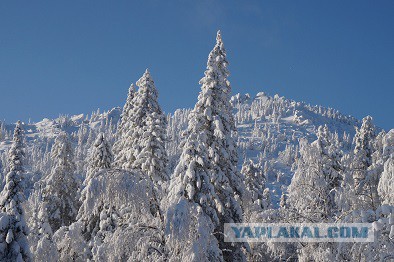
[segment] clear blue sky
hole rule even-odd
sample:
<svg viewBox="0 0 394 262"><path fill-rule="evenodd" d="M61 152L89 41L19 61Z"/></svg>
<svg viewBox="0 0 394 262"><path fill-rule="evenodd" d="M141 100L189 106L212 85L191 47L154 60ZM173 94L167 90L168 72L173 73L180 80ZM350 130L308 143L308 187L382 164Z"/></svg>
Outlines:
<svg viewBox="0 0 394 262"><path fill-rule="evenodd" d="M10 122L20 119L26 121L30 118L34 121L63 114L89 113L98 108L106 110L116 106L122 106L126 98L128 86L139 78L148 66L160 93L160 103L167 113L181 107L192 107L196 101L199 88L198 81L203 75L208 54L214 45L216 30L221 29L229 60L233 92L249 93L254 94L261 91L311 103L332 107L360 118L368 114L373 116L376 124L386 129L394 127L394 0L371 1L242 1L178 0L170 1L0 1L0 118Z"/></svg>

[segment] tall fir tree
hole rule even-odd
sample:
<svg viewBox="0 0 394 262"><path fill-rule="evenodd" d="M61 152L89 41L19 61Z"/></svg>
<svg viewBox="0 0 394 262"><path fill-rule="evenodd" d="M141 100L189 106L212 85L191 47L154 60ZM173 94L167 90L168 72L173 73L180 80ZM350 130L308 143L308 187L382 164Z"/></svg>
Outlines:
<svg viewBox="0 0 394 262"><path fill-rule="evenodd" d="M355 147L353 153L354 158L351 165L352 173L356 195L358 196L358 200L356 204L358 207L375 209L380 205L380 201L377 188L378 188L379 178L376 172L370 172L370 168L373 163L373 154L375 150L374 145L374 141L377 135L376 132L376 128L373 123L371 115L363 118L361 127L356 130L356 134L354 140Z"/></svg>
<svg viewBox="0 0 394 262"><path fill-rule="evenodd" d="M92 146L89 158L89 163L86 180L84 181L87 181L96 173L101 170L107 169L111 168L111 167L113 160L113 155L111 149L111 147L107 141L103 133L100 133L97 137L95 141Z"/></svg>
<svg viewBox="0 0 394 262"><path fill-rule="evenodd" d="M378 192L382 200L383 204L386 204L394 206L394 193L393 195L394 189L394 154L391 154L391 155L384 165L384 170L379 181L378 188Z"/></svg>
<svg viewBox="0 0 394 262"><path fill-rule="evenodd" d="M228 80L229 72L227 68L228 64L220 30L217 35L215 48L209 54L205 76L200 80L201 90L196 104L191 114L186 138L180 160L174 172L173 178L170 186L169 201L174 204L174 215L178 212L176 204L187 202L190 208L197 206L203 216L208 216L214 226L213 235L217 240L224 260L229 261L243 260L244 256L241 245L233 243L224 242L223 228L224 223L241 222L243 218L240 202L244 188L240 174L237 170L237 150L234 137L235 127L230 102L231 88ZM214 246L206 247L214 253ZM174 221L172 217L168 217L168 222ZM193 231L198 229L190 229Z"/></svg>
<svg viewBox="0 0 394 262"><path fill-rule="evenodd" d="M57 230L62 226L70 225L75 219L80 205L79 200L79 193L80 183L78 178L75 173L75 165L73 161L73 150L67 134L63 132L56 139L51 151L51 156L53 163L51 173L46 177L44 182L45 186L43 194L43 201L45 201L47 205L48 217L49 224L53 232Z"/></svg>
<svg viewBox="0 0 394 262"><path fill-rule="evenodd" d="M121 133L115 146L122 145L121 149L116 151L115 165L119 168L128 169L138 169L143 171L155 182L168 180L168 176L166 169L168 158L165 149L166 119L164 114L158 102L158 93L150 73L147 69L141 78L137 82L138 90L135 94L129 107L128 102L131 97L132 91L129 92L129 96L122 114L122 120L119 131Z"/></svg>
<svg viewBox="0 0 394 262"><path fill-rule="evenodd" d="M41 261L54 262L59 260L59 255L55 244L52 238L53 237L53 233L48 221L47 203L43 201L41 188L43 184L39 182L35 184L36 188L29 197L28 205L30 214L29 225L30 232L28 238L31 252L35 261Z"/></svg>
<svg viewBox="0 0 394 262"><path fill-rule="evenodd" d="M13 141L13 143L10 149L8 154L9 164L9 170L12 171L20 172L20 173L24 172L23 164L24 156L25 158L24 141L22 123L18 121L14 130Z"/></svg>
<svg viewBox="0 0 394 262"><path fill-rule="evenodd" d="M338 147L337 147L335 138L329 131L327 125L319 126L317 134L317 140L314 142L318 150L321 157L322 163L321 167L323 174L329 185L329 191L339 186L341 182L342 178L340 172L341 174L342 169L340 161L341 161L342 153Z"/></svg>
<svg viewBox="0 0 394 262"><path fill-rule="evenodd" d="M80 204L84 203L86 199L87 188L89 184L93 177L101 171L112 168L113 156L110 145L105 138L104 134L100 133L97 137L95 141L92 146L89 157L89 162L88 166L87 175L84 181L84 188L81 193Z"/></svg>
<svg viewBox="0 0 394 262"><path fill-rule="evenodd" d="M290 207L288 210L287 219L294 222L305 222L309 223L326 222L332 222L336 220L337 210L335 199L335 194L337 189L340 185L341 179L340 153L337 149L333 140L333 136L329 132L327 126L319 126L317 134L317 140L310 144L306 139L300 140L300 157L298 161L296 170L289 187L288 186ZM299 256L301 261L321 261L321 257L325 255L328 261L333 259L335 256L336 245L332 243L306 243L299 248Z"/></svg>
<svg viewBox="0 0 394 262"><path fill-rule="evenodd" d="M309 144L305 138L300 141L300 158L298 161L296 170L288 189L289 193L289 203L294 210L295 218L295 222L308 222L331 221L333 216L333 201L330 192L330 179L325 175L323 170L324 162L316 143Z"/></svg>
<svg viewBox="0 0 394 262"><path fill-rule="evenodd" d="M252 212L261 212L261 211L269 208L271 203L270 202L269 189L265 188L266 178L263 173L263 168L257 164L255 164L250 158L243 163L242 167L241 172L245 178L245 184L246 188L243 201L244 205L243 207L246 221L250 218Z"/></svg>
<svg viewBox="0 0 394 262"><path fill-rule="evenodd" d="M24 150L22 122L18 121L14 130L13 141L12 145L9 151L9 171L6 177L6 184L0 196L0 206L1 210L0 217L0 261L30 261L31 257L27 240L28 228L25 221L24 212L22 205L24 198L23 190L24 186L23 174L24 170L23 165L23 161L25 153Z"/></svg>
<svg viewBox="0 0 394 262"><path fill-rule="evenodd" d="M364 169L368 167L372 164L372 155L374 150L373 145L373 141L376 137L376 128L373 123L373 120L371 116L367 116L362 119L362 124L360 128L356 130L356 134L354 140L355 147L354 150L354 154L358 161L357 165Z"/></svg>
<svg viewBox="0 0 394 262"><path fill-rule="evenodd" d="M138 92L133 101L135 106L133 111L134 121L132 122L136 123L136 127L133 138L135 139L133 144L135 160L133 164L132 163L133 168L141 170L150 177L153 182L167 181L169 179L166 167L167 169L168 157L165 149L166 129L167 123L166 118L158 102L158 93L153 80L148 69L147 69L141 78L137 81L137 85L139 88Z"/></svg>
<svg viewBox="0 0 394 262"><path fill-rule="evenodd" d="M132 115L133 102L132 102L136 92L134 85L135 84L131 84L128 91L128 95L121 114L121 118L118 125L116 135L116 140L113 147L113 150L115 158L115 163L117 167L122 167L123 163L127 162L128 158L128 154L125 153L126 148L130 148L130 145L128 143L131 139L130 140L131 131L129 127L130 123L131 113Z"/></svg>
<svg viewBox="0 0 394 262"><path fill-rule="evenodd" d="M383 171L379 180L378 191L381 198L383 204L388 204L394 206L394 194L391 192L394 192L394 129L392 129L382 138L382 162L384 162L383 167ZM394 233L394 227L393 229L393 235Z"/></svg>

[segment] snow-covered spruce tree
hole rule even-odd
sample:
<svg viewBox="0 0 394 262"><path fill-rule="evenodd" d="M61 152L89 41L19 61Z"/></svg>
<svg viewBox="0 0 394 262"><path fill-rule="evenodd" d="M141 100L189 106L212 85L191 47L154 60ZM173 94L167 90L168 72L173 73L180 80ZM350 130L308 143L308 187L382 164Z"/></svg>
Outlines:
<svg viewBox="0 0 394 262"><path fill-rule="evenodd" d="M355 156L359 158L360 164L367 167L372 164L372 155L374 150L373 147L373 140L376 136L376 129L372 121L372 116L365 116L362 121L362 125L357 131L355 136L354 141L355 146L354 151Z"/></svg>
<svg viewBox="0 0 394 262"><path fill-rule="evenodd" d="M288 189L289 195L289 203L294 212L296 222L314 222L331 221L334 215L334 200L331 194L330 184L332 181L325 174L323 169L324 165L324 161L316 143L309 144L307 140L303 139L300 142L300 158L298 161L297 168Z"/></svg>
<svg viewBox="0 0 394 262"><path fill-rule="evenodd" d="M382 200L382 203L394 206L394 158L394 154L392 154L389 159L385 162L384 166L384 170L378 184L378 192Z"/></svg>
<svg viewBox="0 0 394 262"><path fill-rule="evenodd" d="M133 103L132 101L134 97L136 92L134 85L135 84L131 84L128 91L128 95L124 106L121 114L121 118L118 125L116 135L116 140L113 147L114 157L115 155L115 165L121 168L124 163L128 162L128 156L131 152L126 153L125 149L126 150L131 148L130 144L132 131L129 126L131 123L130 119L132 114Z"/></svg>
<svg viewBox="0 0 394 262"><path fill-rule="evenodd" d="M326 124L323 126L319 126L317 134L317 140L313 143L315 143L320 153L322 160L322 166L321 166L323 174L329 185L329 191L339 186L341 182L342 178L341 177L341 173L342 169L340 161L342 156L342 152L340 150L336 145L335 139L330 133Z"/></svg>
<svg viewBox="0 0 394 262"><path fill-rule="evenodd" d="M23 188L24 190L22 175L24 171L23 164L24 152L22 123L18 121L14 130L13 143L9 151L9 171L6 177L6 184L0 196L0 207L1 211L0 216L0 261L30 261L31 257L27 240L28 230L27 226L25 222L24 211L22 207L22 202L24 201Z"/></svg>
<svg viewBox="0 0 394 262"><path fill-rule="evenodd" d="M394 194L392 193L394 190L394 129L391 129L384 137L382 142L383 146L382 159L384 163L383 171L379 180L378 188L378 192L383 204L388 204L394 206Z"/></svg>
<svg viewBox="0 0 394 262"><path fill-rule="evenodd" d="M48 218L49 224L53 232L57 230L62 226L70 225L75 220L79 207L79 197L78 195L80 186L80 182L75 173L75 165L73 161L73 149L66 133L60 133L56 139L51 151L51 155L53 166L50 174L44 180L45 187L43 190L43 199L47 204Z"/></svg>
<svg viewBox="0 0 394 262"><path fill-rule="evenodd" d="M250 217L250 212L260 212L265 209L268 209L270 205L269 189L266 191L265 183L266 179L263 173L262 167L255 163L250 159L244 162L242 166L241 172L245 178L245 190L243 202L244 203L245 221L252 222L248 221Z"/></svg>
<svg viewBox="0 0 394 262"><path fill-rule="evenodd" d="M133 101L134 106L133 111L133 115L134 119L132 121L135 125L133 140L134 138L133 145L135 161L131 164L134 169L142 170L146 174L147 174L154 183L170 180L166 168L167 168L168 158L165 148L166 126L166 118L158 103L158 93L153 80L148 70L146 70L142 77L136 82L139 89Z"/></svg>
<svg viewBox="0 0 394 262"><path fill-rule="evenodd" d="M52 239L53 233L48 221L47 207L47 203L43 201L42 196L42 190L40 190L42 186L42 181L35 184L35 189L32 193L29 198L28 205L29 208L27 214L30 215L28 223L30 230L28 238L30 248L34 261L41 261L54 262L58 261L59 257L56 245Z"/></svg>
<svg viewBox="0 0 394 262"><path fill-rule="evenodd" d="M111 149L111 147L107 141L103 133L100 133L94 143L90 153L88 170L87 171L87 176L85 181L87 181L96 173L101 170L111 168L111 167L113 160L113 155Z"/></svg>
<svg viewBox="0 0 394 262"><path fill-rule="evenodd" d="M167 233L170 239L168 243L172 253L172 257L182 259L186 258L195 261L219 260L223 258L227 261L239 261L245 258L240 244L224 242L223 228L225 223L242 222L242 210L239 203L244 189L240 174L237 170L237 152L235 140L232 135L235 129L230 100L231 88L227 78L229 74L227 67L228 63L220 32L218 31L216 45L209 55L204 78L200 79L201 89L196 105L191 113L186 138L180 160L174 172L166 202L169 206L167 216ZM210 221L202 233L200 222ZM184 245L187 238L188 244ZM212 239L212 233L216 240ZM201 237L207 238L202 241ZM219 247L215 243L219 243Z"/></svg>
<svg viewBox="0 0 394 262"><path fill-rule="evenodd" d="M91 149L89 159L89 165L87 173L87 177L85 179L84 184L85 188L82 190L81 195L80 201L82 205L86 202L86 199L90 196L86 195L89 193L90 181L99 173L104 170L107 170L111 168L113 157L110 146L106 140L104 134L100 133L98 136ZM85 238L91 239L90 238L89 234L95 234L98 232L91 232L90 227L91 227L90 222L79 224L84 225L88 228L84 228ZM84 215L81 214L83 208L78 211L77 219L80 220L82 216L84 216L83 220L86 222L87 219L86 214ZM92 218L93 224L98 221Z"/></svg>
<svg viewBox="0 0 394 262"><path fill-rule="evenodd" d="M263 168L261 164L254 163L251 159L246 159L242 166L241 172L245 179L245 191L243 195L243 200L244 222L254 223L260 220L259 216L260 216L262 212L271 208L270 190L265 187L266 183L266 178L263 173ZM247 254L247 261L266 261L270 260L268 256L267 246L260 243L249 243L250 250Z"/></svg>
<svg viewBox="0 0 394 262"><path fill-rule="evenodd" d="M384 136L383 141L383 154L384 160L386 156L387 158L392 154L394 154L394 129L392 129Z"/></svg>
<svg viewBox="0 0 394 262"><path fill-rule="evenodd" d="M148 69L147 69L141 78L137 81L138 91L136 92L129 91L129 96L124 107L121 123L118 130L119 134L115 146L115 166L124 169L136 169L143 170L154 182L165 181L169 179L166 170L168 159L165 149L166 119L158 103L158 93ZM130 102L129 100L133 94L134 96Z"/></svg>
<svg viewBox="0 0 394 262"><path fill-rule="evenodd" d="M13 141L12 145L8 153L8 166L9 164L8 170L11 171L11 170L22 173L24 172L23 163L25 156L25 150L23 133L22 122L18 121L14 130Z"/></svg>
<svg viewBox="0 0 394 262"><path fill-rule="evenodd" d="M393 259L393 251L394 245L393 241L394 233L394 210L392 193L394 189L393 168L393 159L392 150L394 143L394 133L391 131L386 134L382 132L370 143L369 148L373 148L371 156L371 165L364 171L365 177L362 181L362 191L358 190L352 193L352 188L345 188L344 192L350 192L347 197L353 200L350 206L352 212L344 212L341 222L354 222L373 223L375 231L375 241L370 243L340 243L338 246L338 260L349 261L357 260L360 261L389 261ZM349 172L350 175L359 170L354 170L354 166L361 166L360 158L348 158L351 163L350 167L353 172ZM376 193L376 188L383 205L378 207L379 201L373 201L373 199L377 200ZM356 136L361 137L363 132L360 131ZM367 155L364 151L361 156ZM378 178L379 180L378 187L376 184Z"/></svg>
<svg viewBox="0 0 394 262"><path fill-rule="evenodd" d="M263 243L257 242L253 243L249 243L250 249L252 249L248 253L248 261L292 261L296 261L297 255L297 250L302 246L296 242L282 243L276 242L272 242L268 241ZM257 212L253 213L250 221L254 223L286 223L293 222L299 217L294 215L292 210L286 202L287 198L285 194L285 188L281 188L282 194L280 200L280 208L271 208L265 209L258 213Z"/></svg>
<svg viewBox="0 0 394 262"><path fill-rule="evenodd" d="M368 116L363 119L361 128L356 130L356 134L354 140L355 147L353 152L354 156L353 162L351 167L355 190L358 197L357 207L376 209L380 205L380 201L377 190L379 179L376 172L370 172L369 167L373 164L373 160L372 156L375 150L374 147L374 140L376 137L376 129L372 121L372 117Z"/></svg>
<svg viewBox="0 0 394 262"><path fill-rule="evenodd" d="M336 157L336 150L332 150L331 146L333 146L327 128L320 127L318 133L318 139L310 145L305 139L300 140L300 157L298 161L296 170L289 187L289 198L288 219L292 222L304 222L311 223L332 222L336 220L337 210L335 203L335 192L341 180L339 172L341 168L335 168L340 165ZM298 258L302 261L331 261L335 260L336 244L332 243L306 243L298 246Z"/></svg>

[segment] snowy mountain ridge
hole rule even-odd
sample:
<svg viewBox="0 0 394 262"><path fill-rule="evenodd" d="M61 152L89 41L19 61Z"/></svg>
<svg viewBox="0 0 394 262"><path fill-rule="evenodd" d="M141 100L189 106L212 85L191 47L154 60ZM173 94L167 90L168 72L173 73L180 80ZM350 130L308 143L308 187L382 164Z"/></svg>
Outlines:
<svg viewBox="0 0 394 262"><path fill-rule="evenodd" d="M315 129L320 125L326 124L333 132L337 131L339 133L347 132L351 134L355 133L354 126L360 126L360 121L352 116L346 116L342 114L337 110L320 106L312 106L304 102L298 102L276 95L272 97L263 92L260 92L253 98L247 93L243 95L239 94L232 96L231 100L238 127L242 133L247 132L251 124L255 122L259 124L278 121L282 124L286 123L303 128L303 132L313 136L313 129ZM98 110L90 114L66 115L62 115L54 119L45 118L39 122L33 123L24 123L25 133L29 141L38 138L53 138L62 131L70 133L77 131L82 125L86 125L95 130L99 130L103 124L103 121L112 121L113 125L118 122L121 116L121 107L115 107L102 113ZM9 123L1 122L3 135L0 150L4 150L9 141L5 137L14 129L15 125ZM173 117L175 113L170 113L168 117ZM179 109L178 110L186 111L189 109ZM275 111L278 107L280 111ZM246 118L242 119L246 113Z"/></svg>
<svg viewBox="0 0 394 262"><path fill-rule="evenodd" d="M278 95L270 96L263 92L258 92L254 98L247 94L237 94L231 97L235 122L238 132L239 160L239 170L246 157L270 166L266 167L268 176L269 186L273 192L273 202L278 204L282 189L287 187L290 183L293 174L291 167L284 162L293 163L291 159L285 160L285 155L294 155L297 148L299 139L304 138L311 142L316 138L316 133L318 125L327 125L331 132L337 133L345 149L350 147L355 131L355 126L360 127L360 121L351 116L345 116L337 110L320 106L312 106L303 102L297 102ZM86 143L85 147L89 148L95 137L99 132L105 132L111 144L114 142L116 127L121 117L121 107L116 107L100 113L100 109L89 114L80 114L71 116L63 115L55 119L46 118L36 123L24 124L26 139L29 150L37 150L36 147L41 148L43 154L50 152L50 147L57 135L64 131L70 134L71 140L76 148L82 140ZM183 139L182 134L187 127L190 109L179 109L167 115L167 133L168 137L167 148L170 159L170 169L172 172L181 152L179 145ZM6 162L6 152L11 144L10 138L14 125L2 123L3 138L0 143L0 151L3 161ZM36 165L32 160L30 165ZM295 156L286 156L291 158Z"/></svg>

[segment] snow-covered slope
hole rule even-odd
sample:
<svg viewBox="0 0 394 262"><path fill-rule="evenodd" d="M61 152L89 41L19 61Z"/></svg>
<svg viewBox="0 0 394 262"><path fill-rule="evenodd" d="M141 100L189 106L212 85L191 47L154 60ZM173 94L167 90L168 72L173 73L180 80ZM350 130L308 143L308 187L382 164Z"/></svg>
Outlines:
<svg viewBox="0 0 394 262"><path fill-rule="evenodd" d="M261 164L268 179L268 187L273 191L273 202L277 204L282 190L288 186L293 174L291 165L297 155L299 139L304 138L312 142L316 137L315 133L319 125L327 125L330 131L337 134L344 150L349 149L355 130L354 126L360 126L360 121L351 116L345 116L336 110L319 106L312 106L303 102L298 102L276 95L272 97L260 91L254 98L248 94L237 94L232 97L231 102L234 108L235 119L238 132L239 158L239 169L246 158L250 158ZM25 124L24 126L29 153L40 151L42 156L48 153L54 139L63 130L69 134L74 145L85 146L83 151L80 147L76 153L76 158L84 158L91 143L99 132L106 133L110 143L114 142L116 126L121 114L121 108L117 107L102 113L98 110L89 115L85 114L70 116L61 116L55 119L44 119L40 122ZM186 129L190 109L181 109L168 116L168 139L167 148L170 159L170 168L174 167L181 150L179 146L182 137L182 131ZM6 159L5 154L10 145L11 136L14 125L1 123L0 156L4 167ZM33 171L44 168L37 166L31 161ZM39 170L44 173L47 170ZM81 165L80 170L85 166Z"/></svg>
<svg viewBox="0 0 394 262"><path fill-rule="evenodd" d="M355 131L355 126L360 126L360 121L351 116L345 116L338 111L330 108L325 108L321 106L312 106L303 102L298 102L276 95L272 97L260 91L253 99L249 94L243 95L238 94L232 97L232 101L238 133L238 142L240 154L239 169L246 158L250 158L261 164L267 177L268 185L272 192L273 200L274 205L278 203L282 192L290 183L293 175L292 168L295 159L298 155L298 148L299 140L304 138L311 142L316 139L316 134L317 128L321 125L327 125L330 131L338 136L338 138L344 151L349 150Z"/></svg>
<svg viewBox="0 0 394 262"><path fill-rule="evenodd" d="M87 114L82 114L70 116L60 116L55 119L51 119L45 118L37 123L24 123L24 128L26 139L28 144L33 143L38 140L53 140L60 132L64 131L71 135L72 134L77 132L83 126L93 130L100 131L102 124L105 129L106 120L115 124L119 121L122 108L116 107L101 114L99 111L93 112L90 116ZM4 133L5 138L0 141L0 152L6 151L9 146L12 134L15 124L10 124L4 123L2 132Z"/></svg>

